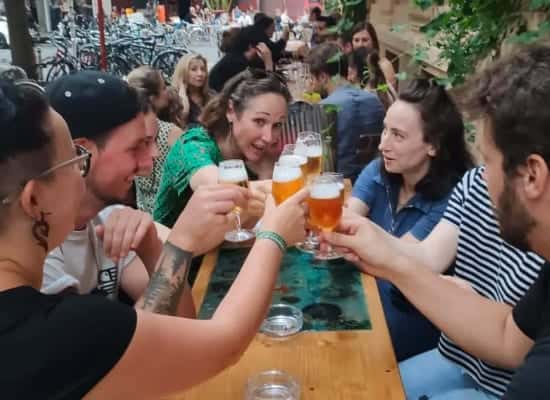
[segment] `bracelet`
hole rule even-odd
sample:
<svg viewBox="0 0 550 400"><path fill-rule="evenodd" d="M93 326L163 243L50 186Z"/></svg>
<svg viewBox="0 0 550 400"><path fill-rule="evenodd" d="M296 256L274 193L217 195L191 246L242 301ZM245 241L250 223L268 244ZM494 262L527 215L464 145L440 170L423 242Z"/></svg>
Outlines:
<svg viewBox="0 0 550 400"><path fill-rule="evenodd" d="M266 239L270 240L276 244L279 248L283 254L285 253L287 248L287 244L285 240L278 234L272 231L261 231L256 234L256 239Z"/></svg>

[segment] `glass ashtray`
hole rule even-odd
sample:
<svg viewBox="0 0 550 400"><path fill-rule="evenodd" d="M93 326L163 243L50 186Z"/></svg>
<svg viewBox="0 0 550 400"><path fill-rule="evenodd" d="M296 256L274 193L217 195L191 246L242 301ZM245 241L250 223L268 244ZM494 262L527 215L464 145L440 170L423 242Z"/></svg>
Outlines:
<svg viewBox="0 0 550 400"><path fill-rule="evenodd" d="M275 338L285 338L296 334L301 331L303 324L303 314L301 310L291 305L283 304L272 304L260 328L260 332L268 336Z"/></svg>
<svg viewBox="0 0 550 400"><path fill-rule="evenodd" d="M284 372L279 370L268 370L260 373L250 378L247 383L245 390L245 400L299 400L300 396L300 386L296 379Z"/></svg>

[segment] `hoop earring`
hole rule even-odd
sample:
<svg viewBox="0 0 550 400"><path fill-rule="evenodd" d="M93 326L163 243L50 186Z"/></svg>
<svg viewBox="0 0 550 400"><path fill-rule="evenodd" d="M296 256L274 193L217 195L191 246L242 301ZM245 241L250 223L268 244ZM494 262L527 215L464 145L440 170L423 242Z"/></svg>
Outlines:
<svg viewBox="0 0 550 400"><path fill-rule="evenodd" d="M49 235L50 227L49 223L46 221L45 216L51 213L45 213L41 211L40 214L40 219L36 220L35 218L32 228L32 234L36 241L38 246L42 247L48 253L48 244L47 240Z"/></svg>

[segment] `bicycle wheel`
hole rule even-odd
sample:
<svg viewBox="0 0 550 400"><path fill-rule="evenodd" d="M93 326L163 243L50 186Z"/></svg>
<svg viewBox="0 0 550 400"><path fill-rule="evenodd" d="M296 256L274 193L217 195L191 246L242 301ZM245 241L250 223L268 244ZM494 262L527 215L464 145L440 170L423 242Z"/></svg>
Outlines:
<svg viewBox="0 0 550 400"><path fill-rule="evenodd" d="M172 50L165 50L157 55L152 62L152 66L157 69L161 71L163 76L166 82L170 82L172 75L177 64L181 57L187 53L182 50L178 51Z"/></svg>
<svg viewBox="0 0 550 400"><path fill-rule="evenodd" d="M76 70L74 66L70 63L64 60L59 60L45 66L47 70L46 77L46 82L51 82L62 76L71 74Z"/></svg>
<svg viewBox="0 0 550 400"><path fill-rule="evenodd" d="M123 58L117 55L109 55L107 59L107 72L108 72L116 76L122 77L126 77L129 73L131 71L131 67L129 66L127 61Z"/></svg>

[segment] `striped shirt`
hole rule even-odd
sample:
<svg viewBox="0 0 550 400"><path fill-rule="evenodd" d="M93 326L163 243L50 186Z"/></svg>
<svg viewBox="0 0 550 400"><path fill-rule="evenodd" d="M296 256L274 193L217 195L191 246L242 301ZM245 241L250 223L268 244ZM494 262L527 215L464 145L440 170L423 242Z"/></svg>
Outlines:
<svg viewBox="0 0 550 400"><path fill-rule="evenodd" d="M487 298L514 306L527 291L538 275L545 260L534 254L523 252L505 243L501 237L498 224L494 214L487 186L482 176L483 167L468 171L454 189L443 218L459 228L459 234L456 260L455 275L469 282L477 292ZM494 367L466 353L457 346L443 333L439 345L439 350L445 357L458 364L482 387L498 396L502 396L511 380L513 371Z"/></svg>

